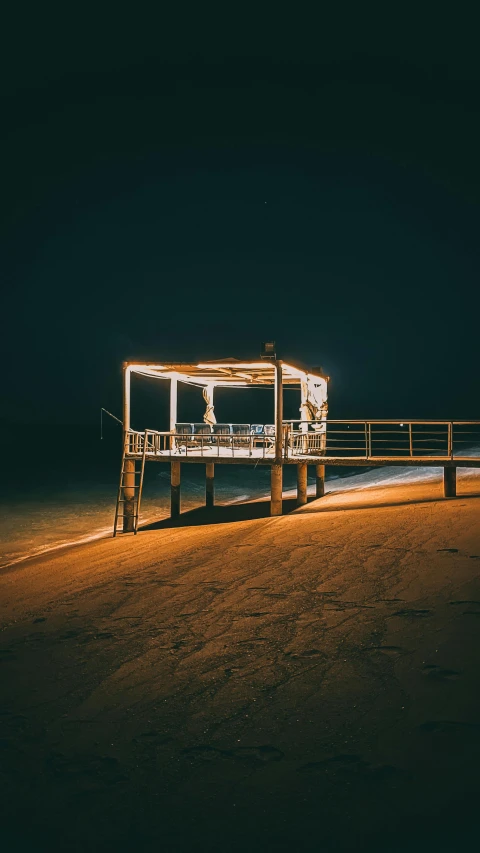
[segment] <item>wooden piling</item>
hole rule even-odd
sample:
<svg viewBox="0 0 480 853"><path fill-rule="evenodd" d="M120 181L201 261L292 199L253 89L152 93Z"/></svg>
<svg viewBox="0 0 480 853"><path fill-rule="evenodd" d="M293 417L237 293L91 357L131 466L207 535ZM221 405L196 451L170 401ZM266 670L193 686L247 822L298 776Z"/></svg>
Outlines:
<svg viewBox="0 0 480 853"><path fill-rule="evenodd" d="M316 471L316 498L320 498L324 496L325 492L325 465L321 464L317 464L315 467Z"/></svg>
<svg viewBox="0 0 480 853"><path fill-rule="evenodd" d="M454 466L444 467L444 476L443 480L444 484L444 497L456 497L456 467Z"/></svg>
<svg viewBox="0 0 480 853"><path fill-rule="evenodd" d="M205 503L207 508L213 508L214 504L214 462L206 462L206 478L205 499Z"/></svg>
<svg viewBox="0 0 480 853"><path fill-rule="evenodd" d="M124 501L123 508L123 532L126 533L134 532L135 528L135 460L129 459L125 459L124 468L124 478L123 497Z"/></svg>
<svg viewBox="0 0 480 853"><path fill-rule="evenodd" d="M181 498L181 465L180 460L172 460L171 465L171 518L178 517L180 514Z"/></svg>
<svg viewBox="0 0 480 853"><path fill-rule="evenodd" d="M301 506L307 504L307 483L308 467L306 462L302 462L297 465L297 506Z"/></svg>
<svg viewBox="0 0 480 853"><path fill-rule="evenodd" d="M282 361L278 359L275 363L275 379L274 383L275 397L275 463L280 465L283 453L283 384Z"/></svg>
<svg viewBox="0 0 480 853"><path fill-rule="evenodd" d="M282 484L283 476L282 478L283 471L282 464L275 464L271 466L271 493L270 516L278 516L282 515L282 494L283 488Z"/></svg>
<svg viewBox="0 0 480 853"><path fill-rule="evenodd" d="M170 381L170 405L169 428L171 434L170 445L171 452L174 453L176 449L175 431L175 427L177 420L178 390L178 380L174 376Z"/></svg>

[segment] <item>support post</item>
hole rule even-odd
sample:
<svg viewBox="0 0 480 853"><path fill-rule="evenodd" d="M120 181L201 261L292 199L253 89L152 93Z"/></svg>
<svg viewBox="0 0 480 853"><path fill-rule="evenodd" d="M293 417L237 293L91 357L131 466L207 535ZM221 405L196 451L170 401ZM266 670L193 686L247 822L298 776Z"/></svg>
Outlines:
<svg viewBox="0 0 480 853"><path fill-rule="evenodd" d="M214 504L214 462L206 462L206 483L205 500L207 508L213 508Z"/></svg>
<svg viewBox="0 0 480 853"><path fill-rule="evenodd" d="M444 497L456 497L456 466L449 467L444 467Z"/></svg>
<svg viewBox="0 0 480 853"><path fill-rule="evenodd" d="M174 518L180 516L181 494L180 488L181 478L181 465L180 460L173 460L171 463L171 517Z"/></svg>
<svg viewBox="0 0 480 853"><path fill-rule="evenodd" d="M297 506L301 506L307 504L307 481L308 469L306 461L301 463L297 464Z"/></svg>
<svg viewBox="0 0 480 853"><path fill-rule="evenodd" d="M170 440L170 446L171 452L174 452L176 448L176 444L174 435L175 431L175 426L178 419L177 412L178 390L178 380L175 376L170 379L170 406L169 429L172 434L172 438Z"/></svg>
<svg viewBox="0 0 480 853"><path fill-rule="evenodd" d="M303 434L301 444L301 449L302 453L308 453L308 440L309 422L313 419L309 408L307 404L308 400L308 385L306 377L304 381L302 379L300 388L301 392L301 400L300 411L301 417L300 430Z"/></svg>
<svg viewBox="0 0 480 853"><path fill-rule="evenodd" d="M124 504L123 527L123 532L126 533L134 532L135 526L135 459L125 459L123 480L124 484L123 491Z"/></svg>
<svg viewBox="0 0 480 853"><path fill-rule="evenodd" d="M282 480L283 468L282 464L273 464L271 467L271 493L270 516L278 516L282 515Z"/></svg>
<svg viewBox="0 0 480 853"><path fill-rule="evenodd" d="M324 496L325 492L325 465L321 464L317 464L315 467L316 471L316 498L320 498Z"/></svg>
<svg viewBox="0 0 480 853"><path fill-rule="evenodd" d="M124 433L130 429L130 392L131 368L128 362L124 362L123 365L123 425Z"/></svg>
<svg viewBox="0 0 480 853"><path fill-rule="evenodd" d="M135 526L135 460L126 458L124 462L123 485L123 533L134 532ZM127 433L130 428L130 392L131 368L128 362L123 362L123 432L124 448L126 445Z"/></svg>
<svg viewBox="0 0 480 853"><path fill-rule="evenodd" d="M275 463L280 465L283 453L283 384L282 361L277 359L275 362Z"/></svg>

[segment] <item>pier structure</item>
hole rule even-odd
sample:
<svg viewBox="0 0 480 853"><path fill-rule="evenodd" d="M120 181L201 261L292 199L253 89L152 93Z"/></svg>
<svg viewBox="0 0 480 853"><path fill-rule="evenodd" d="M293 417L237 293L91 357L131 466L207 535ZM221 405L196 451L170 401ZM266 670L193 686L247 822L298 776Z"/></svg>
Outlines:
<svg viewBox="0 0 480 853"><path fill-rule="evenodd" d="M328 410L327 398L328 378L320 369L307 369L272 357L254 361L243 361L232 358L198 363L123 363L123 455L114 526L115 536L121 519L123 532L137 532L146 462L171 462L171 516L178 516L181 511L181 472L184 464L204 464L206 476L205 501L207 507L214 507L214 467L219 464L269 466L271 471L271 516L282 515L283 466L297 465L297 506L307 503L308 464L315 467L316 498L325 495L325 466L377 467L390 465L444 467L444 497L456 497L456 467L480 467L480 421L456 421L332 420L327 418ZM216 388L247 389L260 386L270 387L273 392L271 423L218 423L215 414L215 392ZM136 430L132 428L131 381L134 374L150 377L169 383L169 429L164 431L153 429ZM205 409L202 423L189 423L178 421L178 391L181 383L197 387L203 398ZM283 401L285 388L297 390L299 395L299 419L284 420Z"/></svg>

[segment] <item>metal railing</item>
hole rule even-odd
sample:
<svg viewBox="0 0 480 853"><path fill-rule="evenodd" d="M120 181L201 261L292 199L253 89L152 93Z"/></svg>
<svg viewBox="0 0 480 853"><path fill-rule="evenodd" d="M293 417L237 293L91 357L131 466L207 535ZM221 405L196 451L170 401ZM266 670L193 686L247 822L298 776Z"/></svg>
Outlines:
<svg viewBox="0 0 480 853"><path fill-rule="evenodd" d="M284 459L303 457L374 460L383 458L408 459L480 459L480 421L429 421L357 420L300 421L283 421L282 454ZM144 431L128 430L126 438L126 451L129 456L162 457L201 457L216 458L239 457L275 458L275 431L272 425L232 424L233 431L165 431L148 430Z"/></svg>
<svg viewBox="0 0 480 853"><path fill-rule="evenodd" d="M167 432L161 432L149 429L145 431L128 430L126 437L126 451L127 455L136 455L141 456L145 453L147 455L153 455L170 451L170 443L171 433Z"/></svg>
<svg viewBox="0 0 480 853"><path fill-rule="evenodd" d="M151 458L157 456L194 457L206 457L210 458L227 457L273 457L275 449L275 432L269 424L261 431L252 431L251 426L245 424L233 426L242 428L237 431L227 432L226 431L184 432L172 431L164 432L152 430L141 431L129 430L126 437L126 455Z"/></svg>
<svg viewBox="0 0 480 853"><path fill-rule="evenodd" d="M320 455L332 458L372 459L379 458L443 458L451 460L455 458L478 458L480 454L480 421L468 421L412 420L408 421L378 420L361 421L330 420L326 421L289 421L287 456Z"/></svg>

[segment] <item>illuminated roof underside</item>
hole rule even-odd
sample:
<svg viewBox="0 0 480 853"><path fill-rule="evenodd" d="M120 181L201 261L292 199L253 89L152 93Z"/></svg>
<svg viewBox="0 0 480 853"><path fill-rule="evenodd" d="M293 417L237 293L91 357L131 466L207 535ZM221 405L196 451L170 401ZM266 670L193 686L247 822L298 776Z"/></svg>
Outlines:
<svg viewBox="0 0 480 853"><path fill-rule="evenodd" d="M162 364L148 363L128 363L128 369L132 372L158 378L176 378L184 383L196 385L212 385L230 387L261 386L273 385L275 380L275 366L272 362L252 361L242 361L230 358L218 361L202 362L197 364L183 363L166 363ZM309 380L319 384L329 381L326 376L282 362L282 376L284 385L298 385Z"/></svg>

